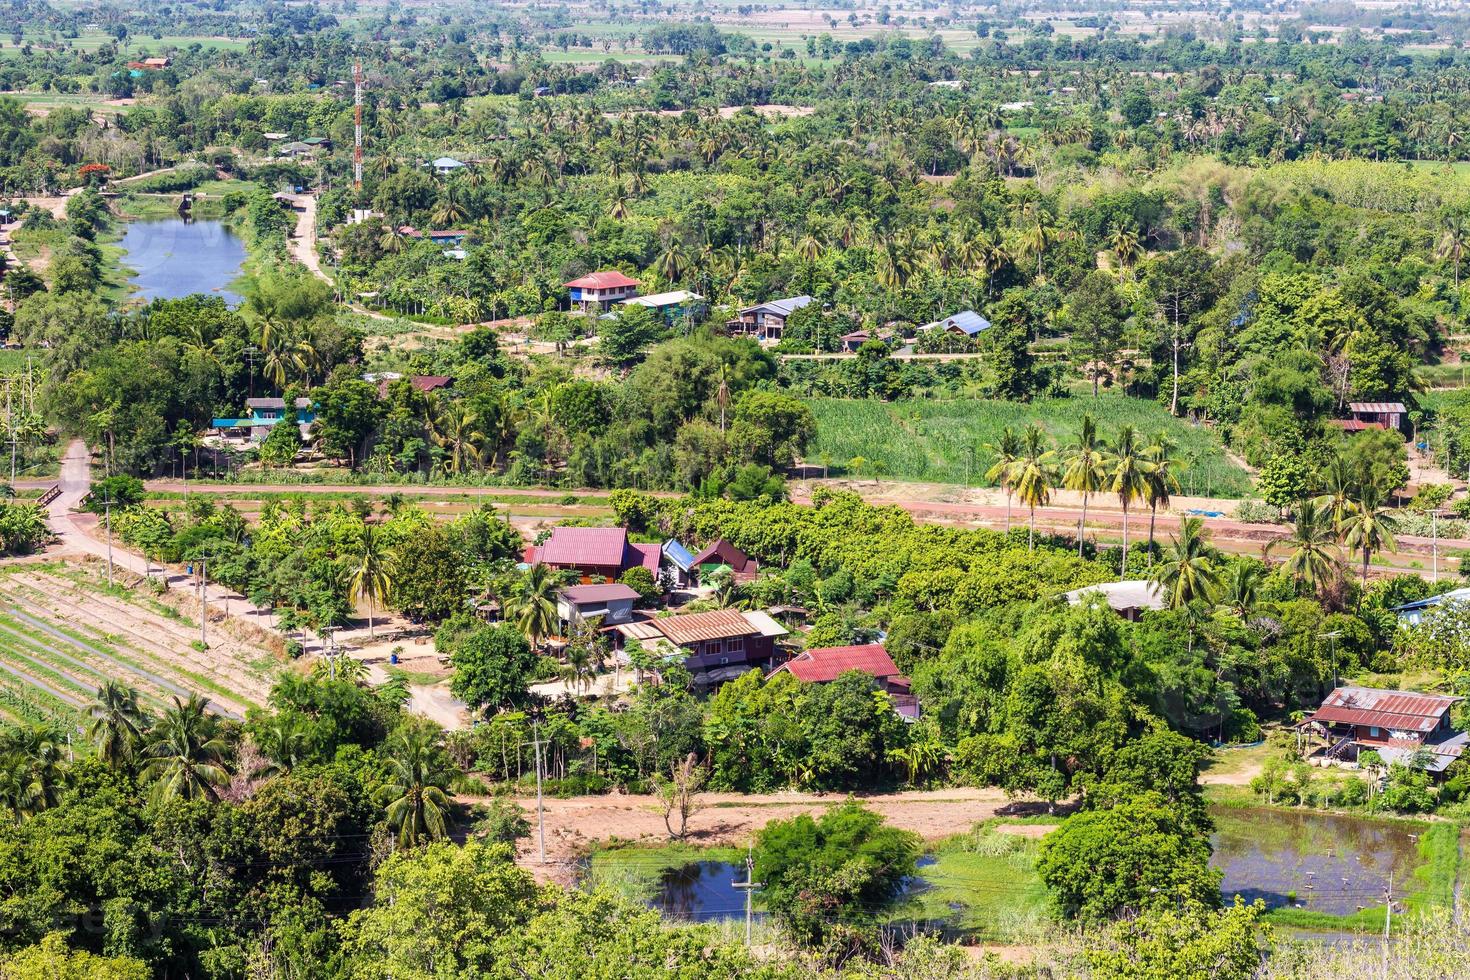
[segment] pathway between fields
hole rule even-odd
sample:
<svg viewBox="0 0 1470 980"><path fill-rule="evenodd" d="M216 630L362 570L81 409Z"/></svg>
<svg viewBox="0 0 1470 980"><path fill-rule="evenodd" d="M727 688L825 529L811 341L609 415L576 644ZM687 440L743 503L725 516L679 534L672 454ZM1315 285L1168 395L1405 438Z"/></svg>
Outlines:
<svg viewBox="0 0 1470 980"><path fill-rule="evenodd" d="M47 507L48 522L61 551L95 556L105 560L108 554L106 536L96 515L72 513L90 491L92 482L90 453L82 440L74 440L68 444L62 463L59 484L61 492ZM141 576L161 576L169 588L197 597L198 589L193 576L155 565L113 542L112 559L115 568ZM264 630L276 632L270 612L252 604L241 595L211 582L207 590L212 612L224 611Z"/></svg>

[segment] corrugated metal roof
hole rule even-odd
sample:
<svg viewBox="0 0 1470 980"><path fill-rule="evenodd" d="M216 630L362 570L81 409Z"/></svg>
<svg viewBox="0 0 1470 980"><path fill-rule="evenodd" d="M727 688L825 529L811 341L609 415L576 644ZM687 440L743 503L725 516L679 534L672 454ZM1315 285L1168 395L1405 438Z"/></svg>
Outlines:
<svg viewBox="0 0 1470 980"><path fill-rule="evenodd" d="M635 564L640 564L654 574L657 579L662 551L659 545L651 543L630 543L625 552L625 565L630 567Z"/></svg>
<svg viewBox="0 0 1470 980"><path fill-rule="evenodd" d="M640 281L629 278L617 270L595 272L570 281L563 284L566 288L580 288L605 289L638 286Z"/></svg>
<svg viewBox="0 0 1470 980"><path fill-rule="evenodd" d="M813 298L807 295L802 295L773 300L750 307L739 310L740 315L751 314L758 312L770 312L783 317L789 317L791 313L811 303Z"/></svg>
<svg viewBox="0 0 1470 980"><path fill-rule="evenodd" d="M547 564L574 565L621 566L627 545L627 531L622 528L557 527L553 529L551 535L537 550L536 560Z"/></svg>
<svg viewBox="0 0 1470 980"><path fill-rule="evenodd" d="M1440 717L1461 699L1453 697L1344 686L1333 691L1313 716L1314 721L1338 724L1363 725L1401 731L1430 732L1438 726Z"/></svg>
<svg viewBox="0 0 1470 980"><path fill-rule="evenodd" d="M615 601L619 600L638 599L641 595L629 586L619 583L604 583L573 586L560 590L560 594L568 601L574 604Z"/></svg>
<svg viewBox="0 0 1470 980"><path fill-rule="evenodd" d="M937 329L948 330L956 327L970 337L990 328L990 322L973 310L965 310L940 320L924 325L918 329L927 331Z"/></svg>
<svg viewBox="0 0 1470 980"><path fill-rule="evenodd" d="M668 640L678 646L683 646L706 641L759 634L761 631L737 610L716 610L708 612L673 616L654 620L653 623Z"/></svg>
<svg viewBox="0 0 1470 980"><path fill-rule="evenodd" d="M775 672L788 671L802 681L812 683L824 683L832 681L845 672L857 670L879 679L890 678L900 673L884 646L876 644L870 644L810 649L797 656Z"/></svg>
<svg viewBox="0 0 1470 980"><path fill-rule="evenodd" d="M634 305L655 308L702 300L702 296L686 290L678 290L628 299L620 301L623 305Z"/></svg>
<svg viewBox="0 0 1470 980"><path fill-rule="evenodd" d="M743 612L743 616L764 636L773 638L788 635L789 631L781 624L765 612L757 610Z"/></svg>
<svg viewBox="0 0 1470 980"><path fill-rule="evenodd" d="M1375 414L1394 413L1403 414L1407 411L1403 403L1395 402L1353 402L1348 405L1350 411L1356 413L1371 413Z"/></svg>

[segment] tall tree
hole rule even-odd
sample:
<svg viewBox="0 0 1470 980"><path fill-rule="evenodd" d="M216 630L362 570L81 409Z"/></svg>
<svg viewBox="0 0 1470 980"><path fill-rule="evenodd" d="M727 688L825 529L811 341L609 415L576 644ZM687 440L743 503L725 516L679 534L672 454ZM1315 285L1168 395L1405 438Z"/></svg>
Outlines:
<svg viewBox="0 0 1470 980"><path fill-rule="evenodd" d="M1148 579L1164 593L1168 607L1175 609L1186 607L1196 600L1208 599L1220 583L1220 574L1216 564L1219 554L1209 543L1205 533L1203 521L1196 517L1186 517L1182 523L1179 535L1171 539L1171 545L1158 566L1151 573Z"/></svg>
<svg viewBox="0 0 1470 980"><path fill-rule="evenodd" d="M1384 495L1378 484L1370 481L1363 485L1339 529L1344 545L1349 551L1362 553L1361 571L1363 582L1367 583L1370 560L1373 552L1395 548L1393 533L1396 523L1391 511L1384 506Z"/></svg>
<svg viewBox="0 0 1470 980"><path fill-rule="evenodd" d="M128 764L133 760L141 743L149 719L140 705L138 691L118 681L109 679L97 690L95 699L89 710L90 720L87 733L95 748L99 759L108 765L116 767Z"/></svg>
<svg viewBox="0 0 1470 980"><path fill-rule="evenodd" d="M1297 505L1290 536L1269 543L1267 547L1268 554L1279 547L1289 551L1282 569L1295 580L1306 586L1316 595L1320 596L1326 587L1337 579L1341 564L1336 545L1337 540L1336 527L1329 510L1325 509L1319 500L1307 499Z"/></svg>
<svg viewBox="0 0 1470 980"><path fill-rule="evenodd" d="M1066 489L1081 493L1082 505L1078 526L1078 556L1082 555L1085 542L1085 524L1090 496L1106 488L1108 455L1104 442L1097 434L1095 419L1089 414L1084 414L1076 440L1066 451L1062 482Z"/></svg>
<svg viewBox="0 0 1470 980"><path fill-rule="evenodd" d="M379 791L381 800L386 804L386 816L390 827L396 831L400 846L415 847L418 843L447 838L453 803L448 791L450 769L435 733L422 726L406 726L390 738L386 746L388 778Z"/></svg>
<svg viewBox="0 0 1470 980"><path fill-rule="evenodd" d="M1029 510L1028 550L1033 550L1037 507L1044 506L1049 502L1051 490L1055 480L1054 451L1046 446L1041 428L1035 423L1028 425L1023 435L1020 454L1015 464L1014 484L1017 497Z"/></svg>
<svg viewBox="0 0 1470 980"><path fill-rule="evenodd" d="M1023 443L1011 427L1007 426L1003 430L998 445L985 447L994 454L994 461L985 474L986 479L999 484L1006 496L1006 532L1011 531L1011 504L1015 489L1016 465L1021 457Z"/></svg>
<svg viewBox="0 0 1470 980"><path fill-rule="evenodd" d="M1129 543L1129 519L1131 504L1146 496L1150 471L1154 468L1149 448L1143 444L1134 426L1125 424L1120 429L1110 460L1109 491L1118 495L1123 512L1123 531L1120 575L1126 577Z"/></svg>
<svg viewBox="0 0 1470 980"><path fill-rule="evenodd" d="M1149 532L1149 563L1152 567L1155 538L1155 528L1157 512L1160 507L1169 508L1172 493L1180 493L1180 485L1177 472L1179 465L1176 446L1162 430L1147 451L1151 466L1145 477L1145 501L1150 509Z"/></svg>
<svg viewBox="0 0 1470 980"><path fill-rule="evenodd" d="M186 701L174 696L172 707L168 708L149 732L143 755L142 779L153 785L152 793L155 800L217 798L217 788L228 783L229 776L225 766L230 754L230 745L220 736L216 718L207 712L207 702L197 694L190 694Z"/></svg>
<svg viewBox="0 0 1470 980"><path fill-rule="evenodd" d="M374 613L376 604L385 602L391 588L390 556L386 541L381 531L373 524L364 521L346 553L350 568L349 589L355 600L367 601L370 637L375 636Z"/></svg>

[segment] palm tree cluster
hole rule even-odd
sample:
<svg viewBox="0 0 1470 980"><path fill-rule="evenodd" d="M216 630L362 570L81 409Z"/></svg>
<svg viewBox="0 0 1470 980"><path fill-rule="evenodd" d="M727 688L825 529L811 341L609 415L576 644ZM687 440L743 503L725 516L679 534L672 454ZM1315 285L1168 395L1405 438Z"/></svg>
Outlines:
<svg viewBox="0 0 1470 980"><path fill-rule="evenodd" d="M1344 565L1343 551L1361 557L1361 580L1366 584L1373 553L1396 548L1393 533L1397 522L1386 504L1389 495L1382 482L1371 475L1354 473L1344 458L1336 457L1325 470L1319 495L1303 499L1295 506L1289 535L1268 544L1267 551L1287 551L1282 568L1295 580L1319 597L1340 586Z"/></svg>
<svg viewBox="0 0 1470 980"><path fill-rule="evenodd" d="M1111 443L1099 436L1094 418L1084 414L1077 436L1069 444L1059 447L1051 443L1040 426L1032 423L1019 436L1007 426L997 444L988 447L995 459L985 475L1005 492L1007 504L1006 530L1010 530L1010 509L1013 496L1029 509L1028 547L1034 548L1036 509L1049 503L1053 489L1066 489L1081 493L1082 503L1077 535L1078 555L1083 553L1088 506L1094 494L1116 494L1123 511L1123 539L1120 572L1126 572L1130 535L1130 516L1134 505L1142 501L1150 510L1149 549L1152 554L1156 514L1160 507L1167 508L1173 493L1179 492L1178 473L1181 467L1176 448L1164 432L1149 440L1130 425L1122 425Z"/></svg>
<svg viewBox="0 0 1470 980"><path fill-rule="evenodd" d="M111 679L100 686L88 711L87 738L97 760L110 768L133 775L156 805L179 799L217 801L239 771L254 781L284 776L312 756L307 726L297 717L277 713L255 725L249 737L258 759L251 764L240 753L237 730L212 711L208 700L196 694L174 697L159 715L148 713L137 690ZM380 748L388 777L378 791L385 821L406 847L448 836L454 805L449 787L452 771L443 750L441 730L425 722L404 722ZM69 782L70 741L57 724L38 723L19 726L0 726L0 805L18 822L57 805ZM360 678L338 678L343 683L360 683ZM281 683L309 683L303 679L287 679Z"/></svg>

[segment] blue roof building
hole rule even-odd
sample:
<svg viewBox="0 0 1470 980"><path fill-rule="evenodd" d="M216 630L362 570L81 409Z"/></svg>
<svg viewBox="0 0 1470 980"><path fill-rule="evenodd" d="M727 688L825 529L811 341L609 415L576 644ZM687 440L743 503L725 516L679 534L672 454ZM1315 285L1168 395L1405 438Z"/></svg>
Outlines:
<svg viewBox="0 0 1470 980"><path fill-rule="evenodd" d="M1461 603L1470 602L1470 588L1462 588L1391 608L1397 615L1401 624L1418 626L1429 611L1438 606L1449 603Z"/></svg>
<svg viewBox="0 0 1470 980"><path fill-rule="evenodd" d="M919 327L922 332L937 329L970 337L974 337L992 326L990 322L973 310L965 310L948 317Z"/></svg>

